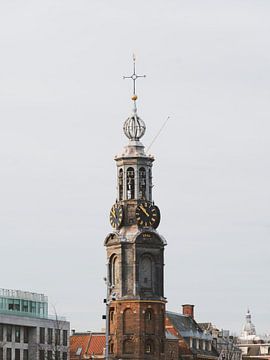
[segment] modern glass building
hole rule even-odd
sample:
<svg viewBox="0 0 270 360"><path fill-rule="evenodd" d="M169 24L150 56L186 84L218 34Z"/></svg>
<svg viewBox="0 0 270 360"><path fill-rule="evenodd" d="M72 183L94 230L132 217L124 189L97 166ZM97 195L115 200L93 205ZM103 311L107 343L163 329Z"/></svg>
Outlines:
<svg viewBox="0 0 270 360"><path fill-rule="evenodd" d="M0 312L3 314L9 314L21 316L33 317L44 318L48 318L48 299L46 295L17 290L0 289Z"/></svg>
<svg viewBox="0 0 270 360"><path fill-rule="evenodd" d="M18 290L0 289L0 360L69 360L69 339L70 323L63 318L57 315L51 316L48 315L48 299L45 295Z"/></svg>

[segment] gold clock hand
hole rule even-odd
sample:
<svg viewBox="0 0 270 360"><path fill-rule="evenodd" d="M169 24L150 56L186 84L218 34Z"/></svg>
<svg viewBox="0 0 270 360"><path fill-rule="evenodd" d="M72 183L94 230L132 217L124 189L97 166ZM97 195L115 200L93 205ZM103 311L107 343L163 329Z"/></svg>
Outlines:
<svg viewBox="0 0 270 360"><path fill-rule="evenodd" d="M148 213L142 205L140 205L139 207L149 218L149 214Z"/></svg>

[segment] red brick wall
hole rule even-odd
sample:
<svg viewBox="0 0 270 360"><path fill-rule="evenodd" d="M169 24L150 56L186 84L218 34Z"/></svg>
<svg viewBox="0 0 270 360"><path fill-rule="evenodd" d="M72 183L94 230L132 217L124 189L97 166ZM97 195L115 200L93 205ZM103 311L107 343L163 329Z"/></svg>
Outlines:
<svg viewBox="0 0 270 360"><path fill-rule="evenodd" d="M143 360L147 359L152 360L165 360L165 305L163 302L145 301L115 301L111 304L111 308L114 308L114 315L110 317L110 342L113 343L113 353L115 357L126 359L134 359L134 358Z"/></svg>

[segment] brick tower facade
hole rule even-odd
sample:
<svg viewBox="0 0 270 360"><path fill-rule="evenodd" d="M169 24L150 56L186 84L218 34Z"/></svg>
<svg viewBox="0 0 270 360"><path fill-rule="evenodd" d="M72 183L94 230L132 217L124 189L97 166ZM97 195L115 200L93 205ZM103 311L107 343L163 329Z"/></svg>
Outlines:
<svg viewBox="0 0 270 360"><path fill-rule="evenodd" d="M108 274L107 281L108 290L107 303L107 359L165 360L165 307L166 301L164 297L163 283L164 253L165 240L157 231L160 219L160 213L158 208L152 200L152 166L154 158L146 153L140 139L145 133L145 124L137 114L135 87L135 81L139 77L136 73L134 64L134 74L130 77L134 82L134 92L132 98L134 105L132 115L124 122L124 132L130 142L115 159L117 167L117 199L110 212L110 221L114 230L106 237L105 242L107 253Z"/></svg>

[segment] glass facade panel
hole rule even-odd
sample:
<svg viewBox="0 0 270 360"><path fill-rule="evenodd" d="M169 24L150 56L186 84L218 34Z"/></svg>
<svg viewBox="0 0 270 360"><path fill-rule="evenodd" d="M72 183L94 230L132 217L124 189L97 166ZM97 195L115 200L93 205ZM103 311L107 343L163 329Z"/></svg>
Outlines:
<svg viewBox="0 0 270 360"><path fill-rule="evenodd" d="M15 360L20 360L20 349L15 349Z"/></svg>
<svg viewBox="0 0 270 360"><path fill-rule="evenodd" d="M53 360L53 357L52 350L48 350L47 353L47 360Z"/></svg>
<svg viewBox="0 0 270 360"><path fill-rule="evenodd" d="M39 360L45 360L45 350L39 350Z"/></svg>
<svg viewBox="0 0 270 360"><path fill-rule="evenodd" d="M39 334L40 332L40 343L43 344L45 343L45 328L42 327L38 330L40 330Z"/></svg>
<svg viewBox="0 0 270 360"><path fill-rule="evenodd" d="M12 349L11 348L7 348L6 351L6 360L12 360Z"/></svg>
<svg viewBox="0 0 270 360"><path fill-rule="evenodd" d="M17 326L15 328L15 342L19 343L20 341L20 328L21 327Z"/></svg>
<svg viewBox="0 0 270 360"><path fill-rule="evenodd" d="M42 294L31 293L29 292L25 292L18 290L14 290L0 289L0 313L10 313L27 316L44 318L48 318L48 306L47 297Z"/></svg>
<svg viewBox="0 0 270 360"><path fill-rule="evenodd" d="M67 360L67 352L63 352L62 356L62 360Z"/></svg>
<svg viewBox="0 0 270 360"><path fill-rule="evenodd" d="M0 360L4 360L3 357L3 349L4 348L0 347Z"/></svg>
<svg viewBox="0 0 270 360"><path fill-rule="evenodd" d="M67 335L67 330L63 330L63 345L66 346L67 346L67 337L68 333Z"/></svg>
<svg viewBox="0 0 270 360"><path fill-rule="evenodd" d="M53 338L53 330L52 328L48 328L47 331L47 342L48 344L52 344Z"/></svg>
<svg viewBox="0 0 270 360"><path fill-rule="evenodd" d="M7 331L6 338L7 342L11 342L12 340L12 325L7 325Z"/></svg>
<svg viewBox="0 0 270 360"><path fill-rule="evenodd" d="M0 324L0 341L3 341L3 324Z"/></svg>
<svg viewBox="0 0 270 360"><path fill-rule="evenodd" d="M26 327L24 327L24 343L28 343L29 339L29 329Z"/></svg>
<svg viewBox="0 0 270 360"><path fill-rule="evenodd" d="M29 312L29 302L26 300L22 300L22 311L25 312Z"/></svg>
<svg viewBox="0 0 270 360"><path fill-rule="evenodd" d="M25 349L23 351L23 360L29 360L28 357L28 351L29 350Z"/></svg>
<svg viewBox="0 0 270 360"><path fill-rule="evenodd" d="M60 329L55 329L55 345L60 345Z"/></svg>

